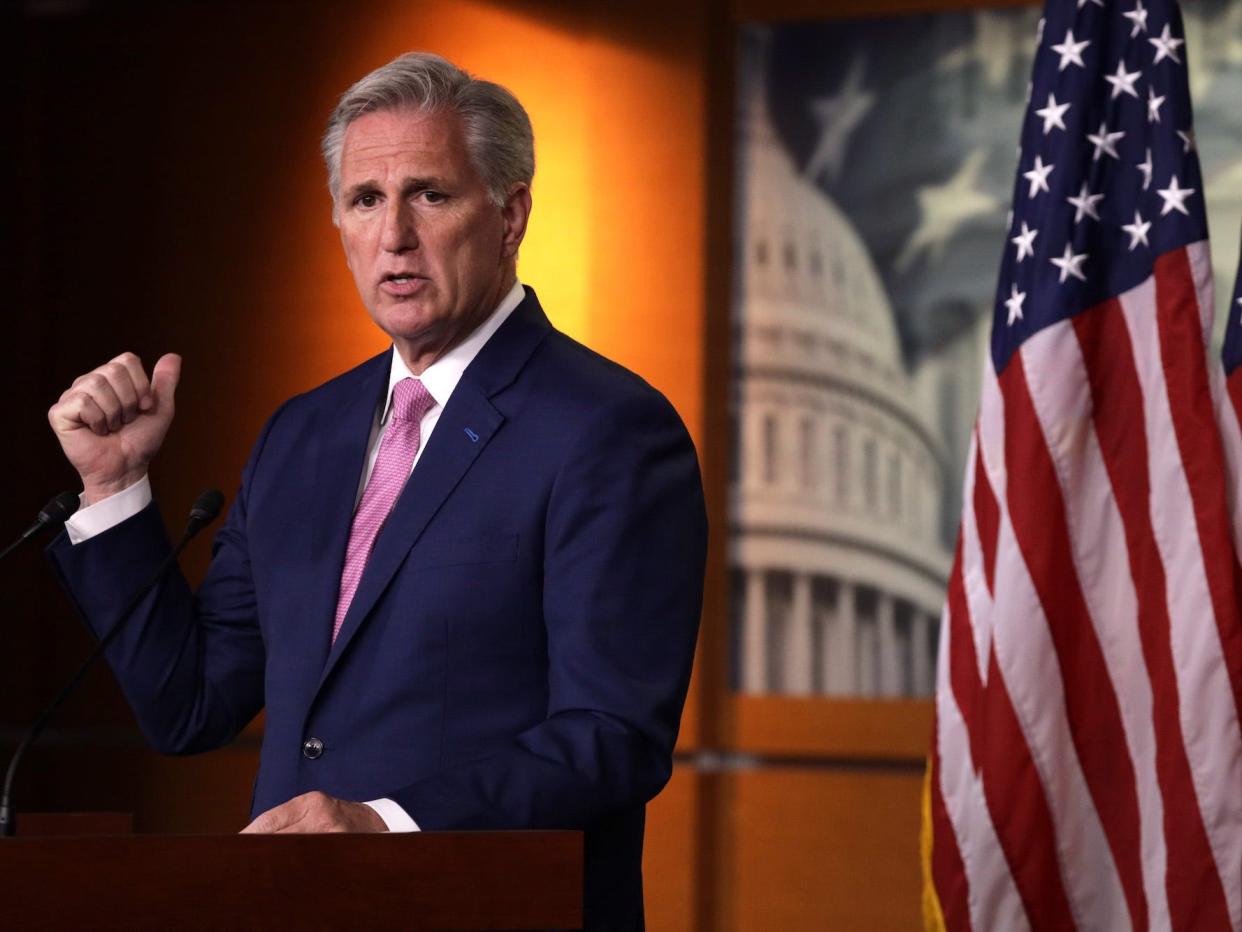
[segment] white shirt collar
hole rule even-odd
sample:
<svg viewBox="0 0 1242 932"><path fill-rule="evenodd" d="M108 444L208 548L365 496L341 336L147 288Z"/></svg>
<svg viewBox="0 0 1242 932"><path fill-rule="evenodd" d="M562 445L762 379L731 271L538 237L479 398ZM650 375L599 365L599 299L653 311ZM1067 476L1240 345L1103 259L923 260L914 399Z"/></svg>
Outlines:
<svg viewBox="0 0 1242 932"><path fill-rule="evenodd" d="M444 408L466 369L489 339L523 300L525 292L520 282L516 282L490 316L464 340L425 369L420 377L414 376L398 351L393 347L387 396L380 423L386 423L392 404L392 392L395 385L405 378L419 378L440 409Z"/></svg>

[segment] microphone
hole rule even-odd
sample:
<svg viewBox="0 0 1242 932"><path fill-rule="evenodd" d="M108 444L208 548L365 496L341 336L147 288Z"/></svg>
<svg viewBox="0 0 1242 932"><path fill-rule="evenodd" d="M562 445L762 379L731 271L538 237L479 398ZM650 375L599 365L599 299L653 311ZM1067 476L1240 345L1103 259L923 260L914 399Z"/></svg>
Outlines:
<svg viewBox="0 0 1242 932"><path fill-rule="evenodd" d="M76 672L66 683L52 701L40 714L14 753L7 770L0 799L0 837L13 837L16 827L16 812L12 805L12 788L18 768L25 754L46 728L57 711L80 684L87 673L113 640L150 589L154 587L169 569L192 538L219 515L224 503L224 496L219 490L211 489L200 494L194 502L186 528L170 553L131 598L119 614L116 622ZM78 497L73 495L73 505L65 515L66 518L77 505ZM52 501L64 503L64 496L72 493L64 493ZM43 509L49 512L53 502Z"/></svg>
<svg viewBox="0 0 1242 932"><path fill-rule="evenodd" d="M46 528L62 525L79 507L80 495L66 491L60 493L47 502L40 511L34 523L28 528L12 543L0 552L0 560Z"/></svg>
<svg viewBox="0 0 1242 932"><path fill-rule="evenodd" d="M192 536L202 528L210 524L221 512L225 501L223 493L216 489L208 489L201 493L196 499L191 508L189 523L186 534Z"/></svg>

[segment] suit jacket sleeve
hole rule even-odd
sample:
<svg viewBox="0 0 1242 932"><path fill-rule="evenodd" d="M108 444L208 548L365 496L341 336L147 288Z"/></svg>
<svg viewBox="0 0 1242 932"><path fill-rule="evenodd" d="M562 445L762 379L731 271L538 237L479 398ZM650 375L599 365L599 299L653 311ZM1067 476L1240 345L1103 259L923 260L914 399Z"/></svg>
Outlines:
<svg viewBox="0 0 1242 932"><path fill-rule="evenodd" d="M659 791L671 774L671 756L688 685L701 608L706 545L706 517L696 454L680 418L663 398L650 390L602 407L571 446L553 484L545 528L544 612L548 650L548 718L471 761L448 767L389 794L425 829L473 828L582 827L615 810L645 802Z"/></svg>
<svg viewBox="0 0 1242 932"><path fill-rule="evenodd" d="M183 754L213 749L230 742L263 707L264 646L259 624L245 532L248 486L276 413L264 428L245 471L238 495L213 543L212 564L196 596L175 565L124 622L124 626L105 653L149 743L162 753ZM119 613L155 570L172 547L155 502L139 514L76 546L62 533L48 546L48 560L77 609L98 638L103 638L121 621Z"/></svg>

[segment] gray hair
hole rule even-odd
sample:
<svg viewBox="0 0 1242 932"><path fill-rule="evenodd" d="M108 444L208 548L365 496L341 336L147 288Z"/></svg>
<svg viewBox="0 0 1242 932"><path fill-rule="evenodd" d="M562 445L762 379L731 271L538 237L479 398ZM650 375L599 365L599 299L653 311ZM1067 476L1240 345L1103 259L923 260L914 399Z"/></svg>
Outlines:
<svg viewBox="0 0 1242 932"><path fill-rule="evenodd" d="M425 112L450 111L462 118L466 146L474 166L488 186L492 201L502 206L514 184L531 184L534 172L533 133L528 115L514 95L496 83L478 79L436 54L414 51L401 56L363 77L345 92L330 117L321 147L327 167L329 188L335 205L339 193L342 152L345 134L350 123L368 112L409 107Z"/></svg>

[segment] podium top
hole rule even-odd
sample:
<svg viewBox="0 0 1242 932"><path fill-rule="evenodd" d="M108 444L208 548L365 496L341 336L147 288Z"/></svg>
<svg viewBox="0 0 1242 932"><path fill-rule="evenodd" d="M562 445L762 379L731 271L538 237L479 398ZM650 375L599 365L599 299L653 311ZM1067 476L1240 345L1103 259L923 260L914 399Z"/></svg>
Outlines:
<svg viewBox="0 0 1242 932"><path fill-rule="evenodd" d="M16 928L220 929L272 927L459 930L575 928L582 927L583 845L581 832L541 831L537 832L434 832L399 834L54 837L5 839L0 844L0 886L5 890L6 920Z"/></svg>

